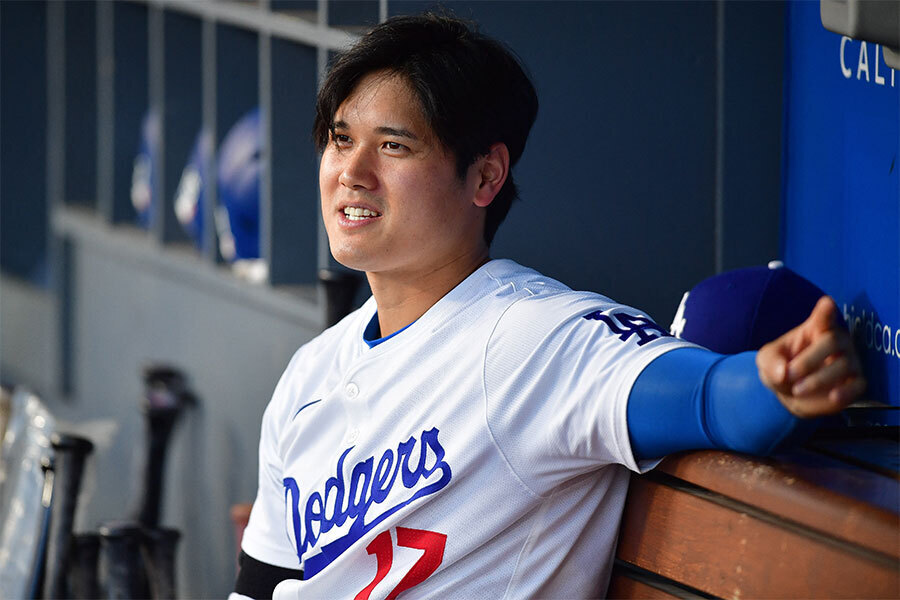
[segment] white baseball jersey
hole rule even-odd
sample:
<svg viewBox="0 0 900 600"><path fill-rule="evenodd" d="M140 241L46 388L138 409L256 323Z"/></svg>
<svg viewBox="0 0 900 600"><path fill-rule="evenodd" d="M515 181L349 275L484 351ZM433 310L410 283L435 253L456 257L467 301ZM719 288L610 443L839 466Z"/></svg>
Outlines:
<svg viewBox="0 0 900 600"><path fill-rule="evenodd" d="M304 571L304 581L284 581L276 587L274 598L424 598L582 598L602 595L608 582L628 479L627 469L641 470L631 454L625 407L634 380L649 362L670 349L690 345L670 336L641 313L593 293L578 292L509 260L495 260L479 268L403 332L369 349L362 333L377 311L373 299L299 350L290 362L264 415L260 447L259 490L242 544L244 552L265 563Z"/></svg>

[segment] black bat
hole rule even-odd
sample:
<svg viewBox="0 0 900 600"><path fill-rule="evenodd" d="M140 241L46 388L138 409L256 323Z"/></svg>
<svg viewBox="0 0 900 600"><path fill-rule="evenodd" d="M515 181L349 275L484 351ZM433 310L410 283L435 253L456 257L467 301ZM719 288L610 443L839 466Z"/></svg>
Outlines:
<svg viewBox="0 0 900 600"><path fill-rule="evenodd" d="M175 561L175 553L180 534L178 530L166 528L143 529L141 551L150 592L154 600L170 600L175 598L176 594Z"/></svg>
<svg viewBox="0 0 900 600"><path fill-rule="evenodd" d="M100 526L99 531L101 542L101 577L105 582L106 592L105 597L109 599L127 599L148 598L145 588L146 583L141 553L142 529L139 523L132 521L109 521Z"/></svg>
<svg viewBox="0 0 900 600"><path fill-rule="evenodd" d="M172 431L183 409L195 401L193 396L187 389L185 376L178 370L172 367L157 365L146 368L143 375L145 387L145 395L143 405L147 438L147 446L142 483L136 502L133 518L146 528L153 529L159 527L165 458Z"/></svg>
<svg viewBox="0 0 900 600"><path fill-rule="evenodd" d="M351 311L361 280L360 276L352 272L334 269L321 269L318 274L319 281L324 287L326 298L326 326L334 325Z"/></svg>
<svg viewBox="0 0 900 600"><path fill-rule="evenodd" d="M105 597L111 599L136 599L171 600L176 598L175 553L180 534L178 530L166 528L147 529L137 521L109 521L101 525L99 532L101 577L105 583L106 590ZM84 575L89 579L92 567L86 563ZM72 596L76 598L98 598L99 594L94 595ZM83 589L87 592L90 588L90 582L85 582Z"/></svg>
<svg viewBox="0 0 900 600"><path fill-rule="evenodd" d="M71 599L84 600L101 598L98 576L98 569L100 545L100 536L96 532L74 534L72 542L72 554L69 565L68 576L68 587Z"/></svg>
<svg viewBox="0 0 900 600"><path fill-rule="evenodd" d="M71 553L72 535L74 516L86 458L93 449L93 444L87 439L72 435L56 433L51 436L51 442L54 452L52 464L53 478L49 528L45 558L45 569L42 589L44 598L64 598L69 596L67 577Z"/></svg>

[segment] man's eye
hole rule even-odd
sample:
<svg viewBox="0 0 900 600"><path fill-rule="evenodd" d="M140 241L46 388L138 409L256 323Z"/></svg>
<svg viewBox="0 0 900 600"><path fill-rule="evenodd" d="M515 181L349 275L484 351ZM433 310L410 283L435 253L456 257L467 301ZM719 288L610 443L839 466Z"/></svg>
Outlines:
<svg viewBox="0 0 900 600"><path fill-rule="evenodd" d="M350 139L348 135L333 133L332 136L332 141L337 145L342 147L350 144Z"/></svg>
<svg viewBox="0 0 900 600"><path fill-rule="evenodd" d="M383 144L383 147L389 150L395 151L399 151L407 149L405 145L395 142L388 141Z"/></svg>

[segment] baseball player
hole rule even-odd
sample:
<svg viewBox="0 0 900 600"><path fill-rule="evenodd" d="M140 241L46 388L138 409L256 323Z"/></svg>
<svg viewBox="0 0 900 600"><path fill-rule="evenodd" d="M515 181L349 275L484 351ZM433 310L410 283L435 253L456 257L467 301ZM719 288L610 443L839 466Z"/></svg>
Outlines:
<svg viewBox="0 0 900 600"><path fill-rule="evenodd" d="M261 431L258 493L242 543L241 568L232 598L580 598L601 596L607 585L630 471L647 471L664 454L682 449L715 447L765 453L796 433L805 418L837 412L862 392L864 384L847 334L834 324L835 304L823 298L806 321L757 352L722 356L670 336L643 313L594 293L579 292L509 260L490 260L489 244L516 194L511 169L521 155L538 108L535 90L516 59L503 46L450 17L424 15L391 19L373 29L334 64L319 94L313 135L321 149L320 180L322 212L333 256L344 265L365 272L374 295L359 309L300 349L290 362L266 410Z"/></svg>

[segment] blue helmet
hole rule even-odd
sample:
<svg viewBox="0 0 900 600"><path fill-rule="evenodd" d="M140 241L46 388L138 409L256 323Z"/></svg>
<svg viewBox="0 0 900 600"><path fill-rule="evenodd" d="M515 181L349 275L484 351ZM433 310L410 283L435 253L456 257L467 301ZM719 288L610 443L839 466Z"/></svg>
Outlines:
<svg viewBox="0 0 900 600"><path fill-rule="evenodd" d="M157 111L150 109L144 116L142 120L140 143L133 167L131 191L131 201L136 213L139 225L148 229L152 223L156 192L154 188L154 174L155 170L154 157L159 145L161 122Z"/></svg>
<svg viewBox="0 0 900 600"><path fill-rule="evenodd" d="M255 108L239 120L226 135L219 149L217 175L217 183L220 207L226 212L227 218L218 211L216 221L220 239L220 250L225 260L254 259L260 256L259 232L260 222L260 184L262 135L259 109Z"/></svg>
<svg viewBox="0 0 900 600"><path fill-rule="evenodd" d="M194 241L198 248L202 248L204 243L204 214L205 180L212 147L212 137L209 131L202 129L197 134L189 160L182 173L176 193L174 208L177 219Z"/></svg>

